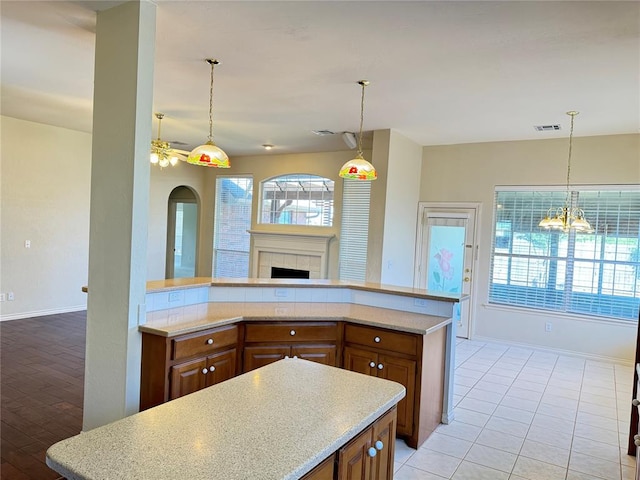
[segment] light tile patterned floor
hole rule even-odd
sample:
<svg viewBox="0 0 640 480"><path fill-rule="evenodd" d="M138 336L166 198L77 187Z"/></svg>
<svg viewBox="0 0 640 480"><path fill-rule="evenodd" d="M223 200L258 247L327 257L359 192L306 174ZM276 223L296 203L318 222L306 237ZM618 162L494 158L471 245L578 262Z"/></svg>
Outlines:
<svg viewBox="0 0 640 480"><path fill-rule="evenodd" d="M417 452L400 441L396 443L395 480L634 480L635 460L626 454L632 391L633 371L631 366L595 361L491 343L458 340L456 351L455 396L455 420L449 425L441 425Z"/></svg>

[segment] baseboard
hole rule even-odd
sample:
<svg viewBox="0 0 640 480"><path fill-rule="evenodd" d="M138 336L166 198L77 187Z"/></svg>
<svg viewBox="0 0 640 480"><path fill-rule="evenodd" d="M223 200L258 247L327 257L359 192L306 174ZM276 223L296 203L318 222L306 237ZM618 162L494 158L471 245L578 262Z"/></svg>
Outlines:
<svg viewBox="0 0 640 480"><path fill-rule="evenodd" d="M75 306L53 309L42 310L3 315L0 315L0 322L5 321L16 320L36 317L59 314L76 312L83 311L87 309L86 305L79 305Z"/></svg>
<svg viewBox="0 0 640 480"><path fill-rule="evenodd" d="M474 335L471 342L481 342L499 344L522 348L525 348L537 351L586 359L596 361L634 366L634 359L625 359L581 352L541 346L527 343L510 341L489 337Z"/></svg>

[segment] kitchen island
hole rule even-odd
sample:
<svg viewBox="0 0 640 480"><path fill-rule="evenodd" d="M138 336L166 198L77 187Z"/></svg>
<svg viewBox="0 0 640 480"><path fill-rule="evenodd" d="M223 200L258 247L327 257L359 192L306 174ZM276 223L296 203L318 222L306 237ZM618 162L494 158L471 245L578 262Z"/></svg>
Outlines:
<svg viewBox="0 0 640 480"><path fill-rule="evenodd" d="M336 469L337 478L349 478L349 471L357 470L356 460L364 462L362 468L371 473L370 479L392 478L395 429L395 405L405 396L405 388L400 384L298 359L285 359L115 422L83 433L55 444L47 450L46 463L69 480L112 479L252 479L257 480L313 478L304 476L321 465L323 475Z"/></svg>

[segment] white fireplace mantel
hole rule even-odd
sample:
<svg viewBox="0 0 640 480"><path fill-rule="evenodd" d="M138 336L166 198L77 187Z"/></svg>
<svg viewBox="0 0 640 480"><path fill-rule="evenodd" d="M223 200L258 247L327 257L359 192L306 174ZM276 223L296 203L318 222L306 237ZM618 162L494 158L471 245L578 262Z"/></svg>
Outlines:
<svg viewBox="0 0 640 480"><path fill-rule="evenodd" d="M329 245L335 234L315 234L289 233L249 230L252 240L252 259L250 277L255 278L270 278L271 267L289 268L306 270L310 270L310 278L327 279L328 274Z"/></svg>

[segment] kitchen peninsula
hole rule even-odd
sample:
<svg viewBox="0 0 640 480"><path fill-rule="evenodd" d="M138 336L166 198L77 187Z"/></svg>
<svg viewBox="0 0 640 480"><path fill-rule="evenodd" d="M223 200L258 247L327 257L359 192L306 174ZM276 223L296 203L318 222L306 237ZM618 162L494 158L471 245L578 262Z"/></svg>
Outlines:
<svg viewBox="0 0 640 480"><path fill-rule="evenodd" d="M287 357L297 357L401 383L407 389L406 398L398 404L397 432L411 447L418 448L441 422L448 423L453 419L452 398L455 332L452 320L454 304L466 297L433 294L424 290L375 284L327 280L251 279L226 280L206 278L156 280L147 284L146 324L138 326L143 338L142 349L141 409L150 408Z"/></svg>
<svg viewBox="0 0 640 480"><path fill-rule="evenodd" d="M284 359L222 383L62 441L48 448L46 464L69 480L149 479L266 480L321 480L327 478L349 480L359 471L367 471L371 480L392 479L395 435L395 406L406 392L400 384L296 359Z"/></svg>

